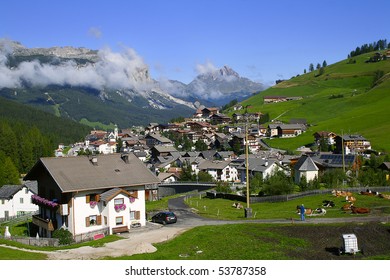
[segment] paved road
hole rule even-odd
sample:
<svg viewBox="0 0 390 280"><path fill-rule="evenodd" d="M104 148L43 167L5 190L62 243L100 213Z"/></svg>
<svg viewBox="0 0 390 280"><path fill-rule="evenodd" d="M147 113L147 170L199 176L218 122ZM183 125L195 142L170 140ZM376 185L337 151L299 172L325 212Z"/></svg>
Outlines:
<svg viewBox="0 0 390 280"><path fill-rule="evenodd" d="M390 221L390 215L384 216L364 216L350 215L349 217L337 218L323 218L325 217L317 218L311 217L307 218L305 222L301 222L298 217L295 219L259 219L227 220L218 220L205 218L198 215L189 207L184 203L184 197L177 197L179 198L170 199L168 202L168 208L176 214L178 218L178 223L169 226L182 227L194 227L202 225L216 225L227 224L250 223L296 223L294 222L303 223L317 224L326 223L336 223L359 222L370 222L374 221L381 222L386 222L386 223Z"/></svg>

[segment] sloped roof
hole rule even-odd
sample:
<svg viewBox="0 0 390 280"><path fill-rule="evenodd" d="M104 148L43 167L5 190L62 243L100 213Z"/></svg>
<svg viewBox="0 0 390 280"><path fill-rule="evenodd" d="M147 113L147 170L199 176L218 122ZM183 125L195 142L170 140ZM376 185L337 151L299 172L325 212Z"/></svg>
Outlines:
<svg viewBox="0 0 390 280"><path fill-rule="evenodd" d="M161 172L158 174L158 179L159 177L160 181L163 181L170 177L172 177L172 176L176 178L180 178L174 173L171 173Z"/></svg>
<svg viewBox="0 0 390 280"><path fill-rule="evenodd" d="M294 167L295 170L304 171L318 171L319 169L315 164L312 158L308 156L302 156L297 162Z"/></svg>
<svg viewBox="0 0 390 280"><path fill-rule="evenodd" d="M173 146L156 145L151 149L154 149L159 152L161 153L170 152L178 152L178 150Z"/></svg>
<svg viewBox="0 0 390 280"><path fill-rule="evenodd" d="M222 170L223 169L230 164L230 161L215 161L205 160L199 164L198 167L201 170L214 169L218 169Z"/></svg>
<svg viewBox="0 0 390 280"><path fill-rule="evenodd" d="M10 199L24 187L26 187L35 194L37 194L37 186L36 182L26 182L25 184L21 185L4 185L1 187L0 188L0 198L3 199Z"/></svg>
<svg viewBox="0 0 390 280"><path fill-rule="evenodd" d="M93 164L88 156L54 158L41 158L24 178L27 180L36 180L46 169L63 193L87 190L102 189L116 187L137 186L142 185L159 183L158 178L133 154L129 152L127 164L119 154L101 155L97 156L97 163Z"/></svg>
<svg viewBox="0 0 390 280"><path fill-rule="evenodd" d="M174 143L171 140L165 137L158 133L151 133L147 135L146 138L153 138L162 143Z"/></svg>
<svg viewBox="0 0 390 280"><path fill-rule="evenodd" d="M252 172L263 172L272 167L273 164L278 161L274 159L266 159L255 157L249 157L248 160L248 170ZM237 168L238 170L242 170L246 169L246 161L245 161L238 167Z"/></svg>
<svg viewBox="0 0 390 280"><path fill-rule="evenodd" d="M345 166L349 166L353 165L356 159L356 155L350 154L346 155L338 154L322 153L312 157L312 158L316 163L326 167L339 168L343 167L343 162Z"/></svg>
<svg viewBox="0 0 390 280"><path fill-rule="evenodd" d="M111 200L119 194L122 193L129 197L131 196L130 193L125 190L118 188L114 188L109 190L105 192L104 192L100 195L100 199L103 201L107 202Z"/></svg>
<svg viewBox="0 0 390 280"><path fill-rule="evenodd" d="M5 199L11 199L16 193L22 189L23 185L3 185L0 189L0 198Z"/></svg>

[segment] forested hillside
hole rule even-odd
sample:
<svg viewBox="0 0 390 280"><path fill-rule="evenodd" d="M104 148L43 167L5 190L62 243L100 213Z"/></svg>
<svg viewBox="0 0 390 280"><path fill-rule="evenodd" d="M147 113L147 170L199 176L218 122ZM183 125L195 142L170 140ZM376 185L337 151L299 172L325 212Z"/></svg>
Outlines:
<svg viewBox="0 0 390 280"><path fill-rule="evenodd" d="M43 156L52 156L59 143L63 143L67 145L84 139L84 137L90 130L89 126L82 125L67 119L60 118L33 108L13 102L0 97L0 186L7 184L15 184L19 183L20 174L28 172L38 159Z"/></svg>

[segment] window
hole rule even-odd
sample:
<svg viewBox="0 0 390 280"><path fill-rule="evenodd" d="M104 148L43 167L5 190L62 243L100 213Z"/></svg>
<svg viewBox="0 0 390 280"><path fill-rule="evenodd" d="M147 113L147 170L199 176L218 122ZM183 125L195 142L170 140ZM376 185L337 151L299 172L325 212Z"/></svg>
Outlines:
<svg viewBox="0 0 390 280"><path fill-rule="evenodd" d="M97 216L95 215L91 215L90 217L89 215L90 222L90 226L96 225L97 223Z"/></svg>
<svg viewBox="0 0 390 280"><path fill-rule="evenodd" d="M1 204L5 204L5 200L3 199L1 199Z"/></svg>
<svg viewBox="0 0 390 280"><path fill-rule="evenodd" d="M24 203L24 199L22 198L20 198L20 204L23 204Z"/></svg>
<svg viewBox="0 0 390 280"><path fill-rule="evenodd" d="M123 225L123 217L122 216L120 217L116 217L115 221L116 219L116 225Z"/></svg>
<svg viewBox="0 0 390 280"><path fill-rule="evenodd" d="M139 211L130 211L130 220L139 220L140 218L141 212Z"/></svg>
<svg viewBox="0 0 390 280"><path fill-rule="evenodd" d="M86 220L86 227L94 226L97 225L101 225L101 215L92 215L90 216L89 216L85 218Z"/></svg>
<svg viewBox="0 0 390 280"><path fill-rule="evenodd" d="M28 194L29 190L28 188L25 188L25 194Z"/></svg>
<svg viewBox="0 0 390 280"><path fill-rule="evenodd" d="M124 198L118 198L114 200L114 205L124 204Z"/></svg>
<svg viewBox="0 0 390 280"><path fill-rule="evenodd" d="M90 201L94 201L99 202L100 200L100 195L96 194L89 194L91 195L86 195L86 203L90 203Z"/></svg>
<svg viewBox="0 0 390 280"><path fill-rule="evenodd" d="M134 220L135 218L135 211L130 211L130 220Z"/></svg>

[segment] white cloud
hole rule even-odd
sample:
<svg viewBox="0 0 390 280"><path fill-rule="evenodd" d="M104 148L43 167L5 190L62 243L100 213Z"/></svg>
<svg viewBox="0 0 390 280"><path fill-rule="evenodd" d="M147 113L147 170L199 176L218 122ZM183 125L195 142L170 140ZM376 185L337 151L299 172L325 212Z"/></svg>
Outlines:
<svg viewBox="0 0 390 280"><path fill-rule="evenodd" d="M100 39L102 37L102 33L100 29L96 27L91 27L88 31L88 33L89 35L98 39Z"/></svg>
<svg viewBox="0 0 390 280"><path fill-rule="evenodd" d="M214 72L215 71L219 69L211 63L209 61L204 64L197 64L196 67L196 72L199 74L206 74Z"/></svg>
<svg viewBox="0 0 390 280"><path fill-rule="evenodd" d="M9 54L9 48L0 48L0 88L6 87L11 88L20 87L25 84L33 85L46 86L50 84L78 86L87 86L99 89L107 88L147 90L155 85L149 77L148 67L140 56L132 48L125 48L120 52L114 52L108 48L98 51L98 60L95 64L90 63L83 66L77 65L74 61L70 60L61 63L57 65L49 64L41 64L38 60L21 62L17 67L9 68L7 64L7 54Z"/></svg>

